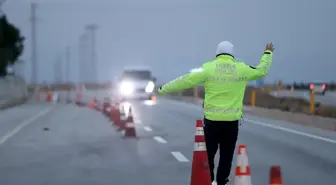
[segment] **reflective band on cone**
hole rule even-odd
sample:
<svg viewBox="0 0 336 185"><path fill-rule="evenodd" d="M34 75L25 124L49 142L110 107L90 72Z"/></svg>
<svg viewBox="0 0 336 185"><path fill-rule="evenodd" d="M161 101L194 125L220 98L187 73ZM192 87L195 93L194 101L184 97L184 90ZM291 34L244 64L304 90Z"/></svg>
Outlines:
<svg viewBox="0 0 336 185"><path fill-rule="evenodd" d="M54 93L52 96L52 102L54 103L59 102L59 98L58 93Z"/></svg>
<svg viewBox="0 0 336 185"><path fill-rule="evenodd" d="M132 138L136 137L136 134L135 125L132 113L131 112L128 116L128 117L125 123L125 137L132 137Z"/></svg>
<svg viewBox="0 0 336 185"><path fill-rule="evenodd" d="M130 128L135 127L135 125L132 121L132 123L128 122L126 123L126 127Z"/></svg>
<svg viewBox="0 0 336 185"><path fill-rule="evenodd" d="M208 151L206 150L206 146L205 142L196 142L194 147L194 151Z"/></svg>
<svg viewBox="0 0 336 185"><path fill-rule="evenodd" d="M203 127L196 127L196 136L204 136L204 132Z"/></svg>
<svg viewBox="0 0 336 185"><path fill-rule="evenodd" d="M238 148L237 162L235 176L235 185L251 185L251 171L249 166L247 153L247 149L246 145L241 144Z"/></svg>

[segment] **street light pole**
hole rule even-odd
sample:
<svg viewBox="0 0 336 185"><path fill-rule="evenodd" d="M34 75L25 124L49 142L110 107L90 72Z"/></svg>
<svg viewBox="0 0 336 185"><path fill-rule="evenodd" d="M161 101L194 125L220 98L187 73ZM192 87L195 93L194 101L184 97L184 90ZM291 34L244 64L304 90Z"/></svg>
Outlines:
<svg viewBox="0 0 336 185"><path fill-rule="evenodd" d="M78 66L79 72L78 70L79 78L80 83L85 83L86 79L85 77L86 71L87 65L86 67L85 58L87 57L84 57L85 51L85 34L82 34L79 39L78 44Z"/></svg>
<svg viewBox="0 0 336 185"><path fill-rule="evenodd" d="M54 75L55 83L62 83L63 81L62 74L63 76L62 63L62 56L61 54L57 54L54 62Z"/></svg>
<svg viewBox="0 0 336 185"><path fill-rule="evenodd" d="M2 5L7 1L5 0L0 0L0 9L2 8ZM0 10L0 11L2 12L2 10Z"/></svg>
<svg viewBox="0 0 336 185"><path fill-rule="evenodd" d="M37 59L36 42L36 19L37 21L36 14L36 3L31 3L31 39L32 50L31 51L32 58L31 73L31 80L33 84L35 83L36 85L37 81L38 75L37 63Z"/></svg>
<svg viewBox="0 0 336 185"><path fill-rule="evenodd" d="M97 69L96 52L96 31L98 28L99 27L95 24L90 24L86 26L86 30L89 32L91 39L91 61L92 79L91 79L93 83L97 83Z"/></svg>
<svg viewBox="0 0 336 185"><path fill-rule="evenodd" d="M65 68L66 72L65 70L66 74L66 83L70 83L70 59L71 55L70 46L67 46L66 49L66 61L65 59L66 65L65 63L66 70Z"/></svg>

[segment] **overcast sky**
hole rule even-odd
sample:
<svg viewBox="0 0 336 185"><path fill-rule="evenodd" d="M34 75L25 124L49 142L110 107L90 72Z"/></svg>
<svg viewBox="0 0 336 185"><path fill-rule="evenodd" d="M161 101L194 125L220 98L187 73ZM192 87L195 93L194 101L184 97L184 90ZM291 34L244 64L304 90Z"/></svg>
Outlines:
<svg viewBox="0 0 336 185"><path fill-rule="evenodd" d="M236 57L242 59L248 64L257 65L267 41L273 41L276 48L272 67L267 77L267 81L281 80L288 81L330 81L336 79L335 40L336 26L334 22L336 15L336 0L195 0L72 0L49 0L38 4L37 12L38 20L37 26L38 45L39 80L54 81L54 62L58 59L57 55L65 55L65 45L71 45L71 79L78 82L78 43L79 37L84 31L85 24L94 23L99 26L97 33L97 43L98 77L100 81L106 81L110 79L125 66L134 65L150 66L160 82L172 79L205 62L214 58L217 44L224 40L230 40L235 46ZM25 62L25 76L30 80L31 43L29 18L30 14L30 5L28 0L7 0L2 9L13 23L19 27L27 39L25 43L26 49L22 58Z"/></svg>

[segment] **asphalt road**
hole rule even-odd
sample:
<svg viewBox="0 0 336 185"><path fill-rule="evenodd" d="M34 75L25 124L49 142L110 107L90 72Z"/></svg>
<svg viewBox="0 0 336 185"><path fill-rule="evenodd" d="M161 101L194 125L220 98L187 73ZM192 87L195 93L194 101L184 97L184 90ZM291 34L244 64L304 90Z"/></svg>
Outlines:
<svg viewBox="0 0 336 185"><path fill-rule="evenodd" d="M138 140L122 138L122 134L113 127L108 119L98 112L87 108L64 103L52 104L31 102L25 105L0 112L0 184L11 185L109 185L127 185L131 184L144 185L156 185L189 184L195 127L195 119L202 119L202 109L198 106L160 98L156 102L146 101L131 102L137 127ZM251 166L253 184L267 185L270 165L281 165L283 173L284 184L327 185L335 184L336 178L336 133L294 125L284 122L246 115L240 130L239 143L247 144L249 161ZM107 92L98 92L96 93L87 93L86 100L94 95L102 99Z"/></svg>
<svg viewBox="0 0 336 185"><path fill-rule="evenodd" d="M336 106L336 93L334 92L328 92L328 90L324 96L320 95L315 95L315 101L320 103L322 104ZM303 99L310 100L310 92L308 91L301 91L297 90L295 91L294 92L294 97L302 98ZM290 91L289 91L284 90L279 92L280 97L287 97L292 96ZM275 96L276 93L274 92L270 93Z"/></svg>

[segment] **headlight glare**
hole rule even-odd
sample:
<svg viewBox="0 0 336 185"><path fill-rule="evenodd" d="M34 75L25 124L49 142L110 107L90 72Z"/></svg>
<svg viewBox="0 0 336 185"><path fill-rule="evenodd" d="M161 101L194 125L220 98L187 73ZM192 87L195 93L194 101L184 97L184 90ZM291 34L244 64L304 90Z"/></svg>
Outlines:
<svg viewBox="0 0 336 185"><path fill-rule="evenodd" d="M154 82L150 81L146 87L145 91L148 93L149 93L153 92L155 86Z"/></svg>
<svg viewBox="0 0 336 185"><path fill-rule="evenodd" d="M132 94L133 92L133 87L132 83L128 82L122 82L120 86L120 92L126 95Z"/></svg>

